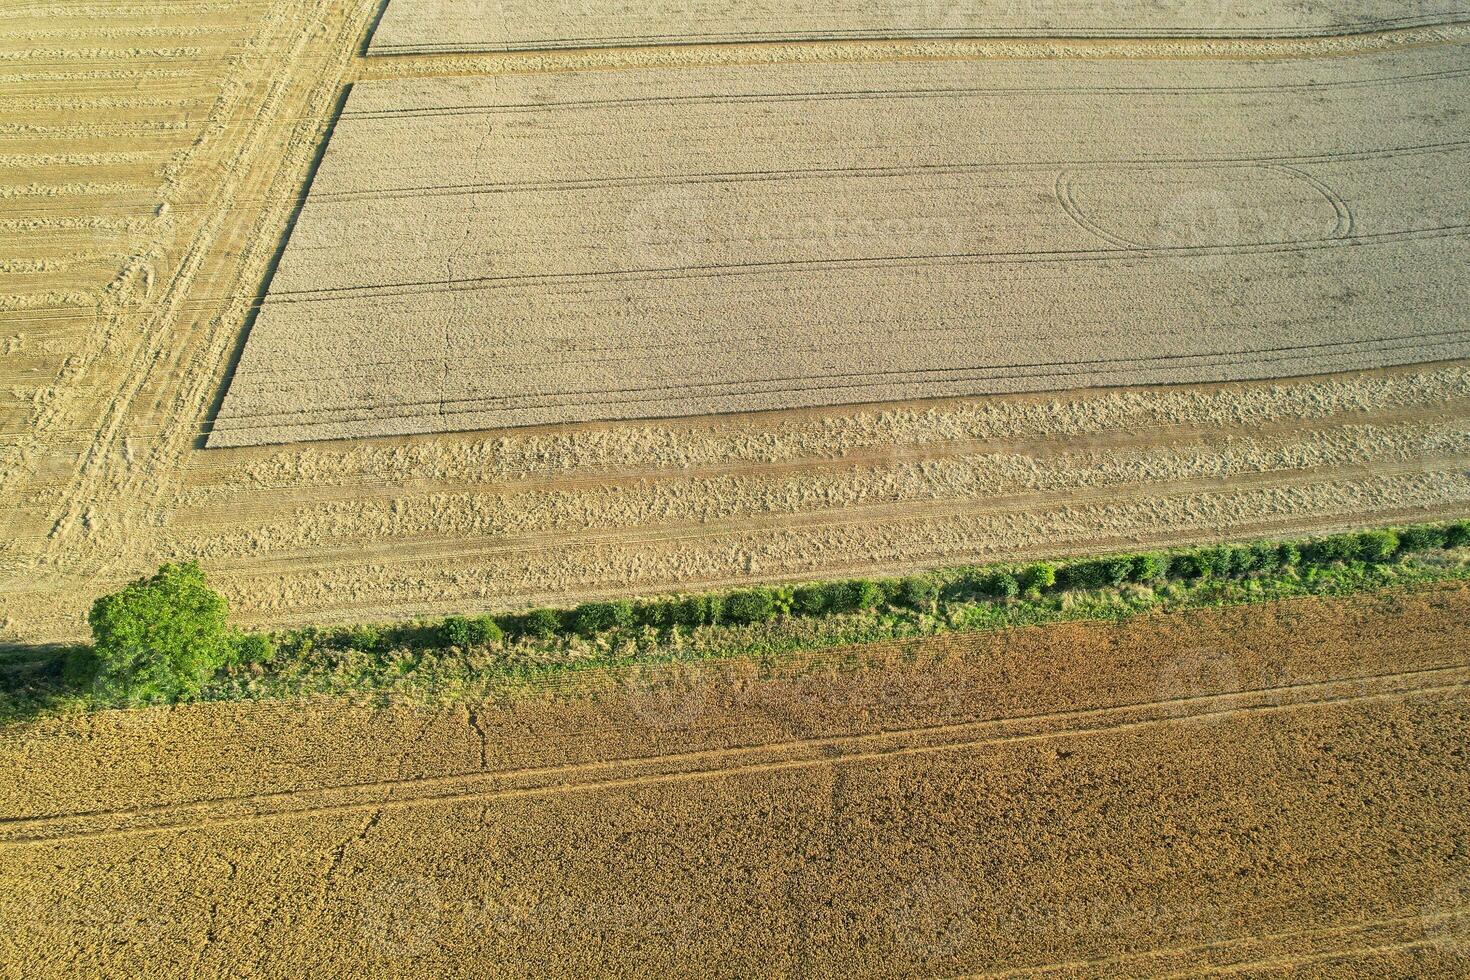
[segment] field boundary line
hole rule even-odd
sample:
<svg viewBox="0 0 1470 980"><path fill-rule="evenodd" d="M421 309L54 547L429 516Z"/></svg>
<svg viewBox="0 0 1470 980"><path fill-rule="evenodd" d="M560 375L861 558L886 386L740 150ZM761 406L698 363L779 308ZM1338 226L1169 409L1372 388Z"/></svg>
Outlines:
<svg viewBox="0 0 1470 980"><path fill-rule="evenodd" d="M655 68L704 68L780 64L993 60L1117 59L1184 60L1274 60L1349 56L1458 43L1470 38L1470 22L1291 38L1200 37L1029 37L807 40L677 44L528 51L377 54L357 59L353 81L516 74L547 74L600 70L633 70Z"/></svg>
<svg viewBox="0 0 1470 980"><path fill-rule="evenodd" d="M957 723L854 735L799 739L753 746L495 772L481 772L261 794L142 809L0 820L0 848L32 844L127 837L257 823L265 820L314 817L474 801L525 799L789 771L824 766L877 762L1054 739L1134 731L1165 723L1214 721L1307 708L1456 693L1470 687L1470 663L1448 666L1091 709ZM539 782L551 777L604 772L605 777L569 782ZM211 815L211 811L255 804L257 812ZM330 803L331 795L357 797Z"/></svg>

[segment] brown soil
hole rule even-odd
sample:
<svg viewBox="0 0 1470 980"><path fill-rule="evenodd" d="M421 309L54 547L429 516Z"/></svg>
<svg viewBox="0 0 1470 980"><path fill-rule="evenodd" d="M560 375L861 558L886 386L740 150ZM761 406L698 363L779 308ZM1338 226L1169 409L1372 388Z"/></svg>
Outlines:
<svg viewBox="0 0 1470 980"><path fill-rule="evenodd" d="M1235 975L1456 977L1470 970L1470 767L1463 737L1470 714L1470 588L1457 586L1347 600L1305 601L860 649L770 672L735 663L683 673L583 679L577 695L427 712L330 705L216 705L50 721L8 735L1 750L0 902L9 912L0 958L17 975L136 975L375 976L796 975L1197 976L1214 970Z"/></svg>

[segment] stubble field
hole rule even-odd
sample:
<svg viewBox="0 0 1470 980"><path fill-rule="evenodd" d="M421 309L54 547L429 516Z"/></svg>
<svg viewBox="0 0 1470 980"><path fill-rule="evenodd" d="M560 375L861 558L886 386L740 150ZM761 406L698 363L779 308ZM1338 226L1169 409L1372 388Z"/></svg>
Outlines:
<svg viewBox="0 0 1470 980"><path fill-rule="evenodd" d="M1146 61L1155 77L1182 72L1176 58L1219 72L1254 56L1263 78L1373 76L1377 59L1452 62L1465 51L1456 28L1289 41L883 41L378 58L358 54L376 8L281 2L173 5L147 18L136 4L56 4L7 10L0 50L10 91L0 149L9 218L0 235L6 278L0 310L0 394L6 409L0 496L12 530L0 543L0 640L31 643L75 638L90 597L168 558L201 558L247 624L373 619L751 580L821 575L1460 515L1470 497L1464 441L1470 386L1462 361L1296 380L930 400L807 410L206 450L221 397L249 380L248 362L230 386L233 361L248 331L267 342L270 310L254 315L283 242L287 277L319 207L309 201L292 223L351 82L395 78L428 92L457 74L468 91L534 72L546 89L679 84L640 79L646 66L706 86L714 65L814 62L823 78L856 61L890 74L892 61L965 62L976 76L1050 70L1017 62L1067 58L1094 75ZM1457 149L1415 152L1400 163L1405 187L1456 175ZM1363 210L1381 228L1444 223L1429 209L1463 207L1463 184L1433 205L1410 201L1399 215ZM1319 140L1398 125L1394 111L1366 123L1336 111ZM1323 306L1306 328L1357 336L1363 326ZM493 227L479 223L469 258L525 261L495 247ZM1453 114L1410 80L1428 126L1453 125ZM1362 193L1398 193L1371 161L1344 162L1370 178ZM1218 309L1258 309L1266 295L1223 292ZM1443 259L1430 252L1404 283L1441 277ZM1462 277L1450 276L1421 302L1448 304ZM1369 282L1336 298L1375 309ZM348 253L360 267L386 265L372 247ZM380 218L421 206L388 200L372 205ZM1273 203L1296 202L1296 191L1264 181ZM565 215L540 230L565 237L575 229ZM1280 96L1265 90L1251 98L1268 114ZM1218 209L1204 208L1204 230L1219 233ZM1363 259L1390 244L1336 250ZM354 122L345 118L334 133L349 148ZM1380 149L1409 145L1403 132L1374 144ZM462 348L471 359L485 353L483 338ZM342 267L328 248L316 268ZM1094 189L1080 180L1071 195L1080 202ZM411 145L392 155L418 167ZM1402 301L1380 293L1380 313ZM329 147L318 181L333 174Z"/></svg>
<svg viewBox="0 0 1470 980"><path fill-rule="evenodd" d="M1017 5L903 4L780 4L757 24L734 6L707 4L697 32L660 4L498 6L414 0L72 0L0 9L0 514L0 646L76 639L91 598L169 558L199 558L247 626L359 621L661 591L1464 516L1470 506L1470 362L1464 361L1467 11L1445 3L1050 5L1044 23ZM1186 613L850 650L781 664L578 676L540 697L426 710L333 702L200 705L46 720L0 736L0 975L15 976L931 975L1452 977L1470 974L1468 591L1448 585L1416 592ZM661 266L719 271L745 263L830 265L822 275L696 276L648 279ZM778 391L880 368L912 377L817 397ZM608 397L616 375L655 389L647 412ZM974 383L1024 361L1040 364L1034 383ZM905 108L880 111L852 95L866 77ZM732 392L697 393L679 380L728 381ZM931 379L951 366L971 372L959 388Z"/></svg>
<svg viewBox="0 0 1470 980"><path fill-rule="evenodd" d="M850 651L768 672L743 663L685 673L580 678L576 696L414 713L342 705L217 705L46 722L0 744L0 764L18 776L0 787L0 897L8 915L0 962L32 964L30 975L133 975L142 956L154 975L586 976L643 973L720 976L1461 976L1470 965L1470 861L1463 847L1470 777L1463 742L1470 693L1469 591L1457 585L1410 594L1149 616L1118 627L1088 624Z"/></svg>

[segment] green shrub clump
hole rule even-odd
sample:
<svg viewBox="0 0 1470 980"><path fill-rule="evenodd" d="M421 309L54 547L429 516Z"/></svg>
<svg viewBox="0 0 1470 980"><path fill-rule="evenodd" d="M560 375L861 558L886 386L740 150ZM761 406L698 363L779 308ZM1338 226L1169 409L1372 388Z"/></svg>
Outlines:
<svg viewBox="0 0 1470 980"><path fill-rule="evenodd" d="M436 636L440 646L464 649L470 649L499 643L503 638L502 629L493 617L488 616L466 617L457 616L446 618L440 625Z"/></svg>
<svg viewBox="0 0 1470 980"><path fill-rule="evenodd" d="M1116 556L1079 562L1069 565L1063 570L1062 579L1064 587L1079 589L1099 589L1121 586L1129 580L1133 573L1133 559L1127 556Z"/></svg>
<svg viewBox="0 0 1470 980"><path fill-rule="evenodd" d="M920 611L931 610L938 599L940 590L938 582L929 576L921 575L913 575L901 580L895 603Z"/></svg>
<svg viewBox="0 0 1470 980"><path fill-rule="evenodd" d="M1358 535L1358 557L1363 561L1371 563L1383 563L1391 561L1397 556L1400 546L1400 537L1392 530L1369 530Z"/></svg>
<svg viewBox="0 0 1470 980"><path fill-rule="evenodd" d="M93 648L85 664L74 664L69 673L74 681L88 673L99 689L133 703L152 703L183 700L197 695L220 669L242 652L257 656L262 653L257 641L251 640L245 652L240 637L227 626L228 607L223 597L209 587L197 563L164 564L154 576L137 580L116 593L96 599L88 618L93 637Z"/></svg>
<svg viewBox="0 0 1470 980"><path fill-rule="evenodd" d="M631 625L634 620L634 610L631 602L625 600L583 603L571 612L571 628L583 637L589 638L595 635Z"/></svg>
<svg viewBox="0 0 1470 980"><path fill-rule="evenodd" d="M1133 566L1130 577L1135 582L1146 584L1159 581L1168 577L1170 568L1170 560L1168 556L1160 553L1147 553L1136 556L1133 561Z"/></svg>
<svg viewBox="0 0 1470 980"><path fill-rule="evenodd" d="M1035 563L1024 568L1019 576L1022 587L1028 591L1043 591L1054 587L1057 583L1057 567L1050 563Z"/></svg>
<svg viewBox="0 0 1470 980"><path fill-rule="evenodd" d="M1417 553L1445 547L1446 535L1445 529L1441 527L1420 525L1402 530L1399 534L1401 550L1405 553Z"/></svg>
<svg viewBox="0 0 1470 980"><path fill-rule="evenodd" d="M748 625L770 621L776 618L778 610L775 596L771 590L764 588L756 588L729 593L724 596L721 608L721 618L725 621L738 625Z"/></svg>
<svg viewBox="0 0 1470 980"><path fill-rule="evenodd" d="M1470 521L1459 521L1448 525L1444 529L1444 548L1459 548L1470 545Z"/></svg>
<svg viewBox="0 0 1470 980"><path fill-rule="evenodd" d="M995 598L1007 601L1014 600L1019 597L1021 590L1020 582L1016 576L1008 572L999 572L990 576L986 584L986 591Z"/></svg>

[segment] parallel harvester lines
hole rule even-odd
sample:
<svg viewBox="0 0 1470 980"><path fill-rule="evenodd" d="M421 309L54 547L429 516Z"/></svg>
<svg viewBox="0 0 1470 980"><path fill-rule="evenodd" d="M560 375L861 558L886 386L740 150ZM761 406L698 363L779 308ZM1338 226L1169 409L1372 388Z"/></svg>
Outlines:
<svg viewBox="0 0 1470 980"><path fill-rule="evenodd" d="M1457 289L1443 271L1470 239L1462 179L1464 141L1397 121L1433 110L1470 72L1440 53L1393 55L1325 72L1094 65L1060 83L1054 66L1007 65L983 87L950 65L885 66L886 76L830 65L750 77L715 69L683 85L665 74L595 85L593 77L355 86L207 440L213 447L536 424L638 418L1108 385L1275 377L1465 357L1470 332L1420 326L1441 318L1403 308L1409 295L1432 295L1448 312ZM702 134L710 157L737 165L701 175L686 138L645 159L632 147L603 147L601 173L578 142L610 108L630 111L612 139L658 146L674 132ZM1160 101L1157 127L1141 142L1082 138L1096 99L1120 98L1130 114L1137 98ZM1299 93L1327 94L1319 111L1336 126L1306 127L1292 149L1279 142L1287 100ZM1207 139L1189 103L1246 98L1252 122ZM932 141L899 166L896 148L919 138L909 113L886 115L871 101L897 99L928 115L954 146ZM984 135L1009 130L1046 98L1060 100L1034 137L1043 157ZM570 111L590 117L528 130L481 125L464 113L544 115ZM1365 283L1354 323L1335 330L1321 312L1343 280ZM479 220L461 231L444 225L455 204L432 200L449 191L472 195ZM1214 322L1185 292L1249 294ZM1311 255L1297 290L1270 271L1277 256ZM385 181L369 155L397 137L410 147ZM1412 86L1402 115L1372 113L1398 85ZM1126 358L1107 342L1118 321L1136 325ZM868 132L859 149L841 154L841 132ZM754 129L770 134L725 147L726 134ZM1078 268L1055 295L1053 266ZM784 301L768 312L756 297L774 290ZM478 180L493 157L500 180ZM444 145L432 159L412 145Z"/></svg>
<svg viewBox="0 0 1470 980"><path fill-rule="evenodd" d="M1447 912L1382 918L1323 928L1282 931L1242 936L1183 946L1172 946L1115 956L1047 963L1041 965L966 975L967 980L1015 980L1117 966L1235 951L1254 946L1289 941L1296 945L1333 939L1352 939L1379 932L1402 932L1411 930L1419 934L1414 940L1343 947L1289 957L1275 957L1211 965L1195 960L1185 972L1149 973L1151 979L1197 977L1273 965L1286 966L1325 959L1354 957L1365 952L1415 947L1423 943L1422 932L1429 925L1456 922L1470 915L1470 910L1456 910Z"/></svg>
<svg viewBox="0 0 1470 980"><path fill-rule="evenodd" d="M754 43L766 44L906 39L914 42L988 38L1117 39L1227 38L1234 40L1311 40L1416 28L1449 26L1470 19L1470 7L1454 2L1425 3L1409 14L1394 5L1370 2L1236 3L1228 19L1217 5L1187 2L1157 3L1128 13L1084 3L1053 3L1045 9L911 4L881 0L844 7L839 18L826 4L788 0L749 13L736 4L693 9L654 1L634 7L596 1L573 5L484 6L441 0L391 0L373 32L367 52L379 56L444 53L515 52Z"/></svg>
<svg viewBox="0 0 1470 980"><path fill-rule="evenodd" d="M298 790L153 808L0 821L0 847L193 831L281 818L296 819L472 801L508 800L583 792L604 792L694 780L768 774L815 767L885 762L896 759L980 750L1004 745L1134 731L1177 722L1197 722L1415 697L1460 696L1470 683L1470 665L1458 665L1145 702L1121 706L1012 717L867 734L804 739L742 748L706 750L672 755L519 770L373 782L308 791ZM335 803L320 798L338 793L372 797ZM638 773L645 768L673 767L668 772ZM257 812L236 814L229 809L253 807ZM103 825L74 829L76 823Z"/></svg>

